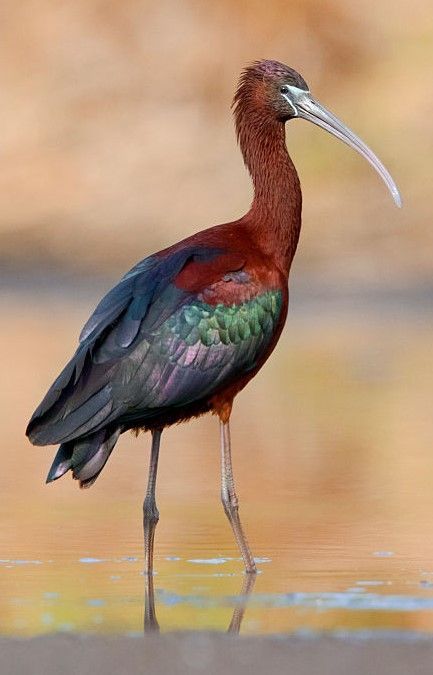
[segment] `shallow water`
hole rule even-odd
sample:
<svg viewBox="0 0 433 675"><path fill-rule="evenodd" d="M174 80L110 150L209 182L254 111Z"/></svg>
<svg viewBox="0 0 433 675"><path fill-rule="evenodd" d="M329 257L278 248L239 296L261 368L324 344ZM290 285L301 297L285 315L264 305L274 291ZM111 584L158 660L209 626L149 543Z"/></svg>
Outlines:
<svg viewBox="0 0 433 675"><path fill-rule="evenodd" d="M188 629L227 630L235 610L246 603L241 633L333 631L433 632L433 520L432 312L424 293L398 304L398 292L380 297L332 292L327 297L305 289L293 298L288 326L276 352L256 380L238 397L232 420L234 466L243 522L260 571L247 599L240 558L219 501L218 421L209 417L169 430L163 435L157 495L161 519L157 529L154 582L156 613L161 630ZM0 497L0 634L29 635L55 631L68 631L139 634L143 629L144 578L142 574L141 503L148 462L149 437L124 435L94 488L83 492L68 478L46 487L43 482L55 449L30 447L23 435L27 418L73 349L79 329L100 292L83 286L55 292L51 285L29 290L5 285L0 307L7 318L1 333L2 407Z"/></svg>

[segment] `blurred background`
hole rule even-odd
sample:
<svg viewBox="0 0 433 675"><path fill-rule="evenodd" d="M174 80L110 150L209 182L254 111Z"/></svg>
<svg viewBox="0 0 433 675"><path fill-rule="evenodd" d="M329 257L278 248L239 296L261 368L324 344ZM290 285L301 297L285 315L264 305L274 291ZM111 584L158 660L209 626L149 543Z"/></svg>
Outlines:
<svg viewBox="0 0 433 675"><path fill-rule="evenodd" d="M431 279L433 233L430 204L433 101L431 83L433 17L429 0L365 2L297 0L195 2L166 0L156 3L144 0L55 2L27 0L1 3L1 92L2 129L0 167L0 215L1 257L8 265L117 275L143 255L208 225L231 220L246 211L251 199L250 186L235 143L230 106L240 69L251 60L264 57L278 59L301 71L315 94L369 143L391 171L401 189L406 208L400 213L393 209L383 186L365 161L321 131L300 121L288 125L287 140L302 179L304 195L304 230L297 268L336 277L378 281Z"/></svg>
<svg viewBox="0 0 433 675"><path fill-rule="evenodd" d="M373 601L358 612L344 610L271 613L256 611L246 630L293 630L297 628L376 627L433 630L432 556L433 473L432 362L433 235L431 200L433 136L433 14L430 0L314 0L158 1L137 0L3 1L0 10L0 299L3 315L0 356L3 386L1 391L0 558L1 632L27 634L52 630L136 630L141 620L141 500L146 471L148 438L122 438L96 486L83 494L67 479L45 489L43 482L53 451L30 447L23 435L27 419L73 350L81 326L103 292L137 260L204 227L237 218L248 209L253 193L235 141L230 106L240 69L251 60L268 57L288 63L303 75L315 96L366 141L390 170L402 193L404 209L396 210L386 188L368 164L345 146L305 121L287 124L287 143L300 175L304 195L303 232L291 279L291 311L286 331L270 363L239 398L233 419L236 471L246 527L254 551L270 561L258 583L259 591L276 594L294 591L349 593L373 585L375 592L426 600L409 611L397 603L381 613ZM167 432L161 460L159 491L161 520L157 534L158 590L221 596L238 592L240 564L219 500L218 440L215 420L208 418ZM167 627L223 627L229 610L198 616L188 603L173 611L161 598ZM217 550L230 573L207 573Z"/></svg>

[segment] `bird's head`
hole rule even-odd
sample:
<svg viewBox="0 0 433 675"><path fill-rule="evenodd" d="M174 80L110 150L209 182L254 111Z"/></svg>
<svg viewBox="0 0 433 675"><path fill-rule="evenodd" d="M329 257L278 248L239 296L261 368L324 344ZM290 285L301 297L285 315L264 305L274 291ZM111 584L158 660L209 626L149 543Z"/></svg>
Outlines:
<svg viewBox="0 0 433 675"><path fill-rule="evenodd" d="M264 60L255 62L244 70L241 76L234 102L237 115L247 107L250 111L255 110L260 113L266 118L271 118L282 123L294 118L300 118L312 122L336 137L358 152L374 167L386 184L397 206L401 207L401 198L396 185L388 171L368 146L341 121L314 98L311 93L307 84L301 75L291 68L277 61Z"/></svg>

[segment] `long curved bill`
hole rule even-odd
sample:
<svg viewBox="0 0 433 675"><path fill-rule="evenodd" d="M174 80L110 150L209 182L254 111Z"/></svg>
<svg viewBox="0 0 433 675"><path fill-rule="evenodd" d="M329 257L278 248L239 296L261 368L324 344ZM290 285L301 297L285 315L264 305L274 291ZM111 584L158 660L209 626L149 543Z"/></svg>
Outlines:
<svg viewBox="0 0 433 675"><path fill-rule="evenodd" d="M336 137L361 154L375 169L381 177L391 193L394 201L398 207L402 207L402 201L397 186L388 171L378 158L366 144L335 116L323 106L312 98L308 92L302 92L298 89L298 94L292 104L295 108L297 115L298 116L317 125Z"/></svg>

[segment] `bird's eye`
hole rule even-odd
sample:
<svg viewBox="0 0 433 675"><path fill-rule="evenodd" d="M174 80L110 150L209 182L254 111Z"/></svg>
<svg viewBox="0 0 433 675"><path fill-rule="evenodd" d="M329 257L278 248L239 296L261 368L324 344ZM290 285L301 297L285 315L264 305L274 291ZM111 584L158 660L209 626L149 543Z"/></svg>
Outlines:
<svg viewBox="0 0 433 675"><path fill-rule="evenodd" d="M284 85L280 87L280 92L284 94L290 93L289 92L289 87L286 85Z"/></svg>

